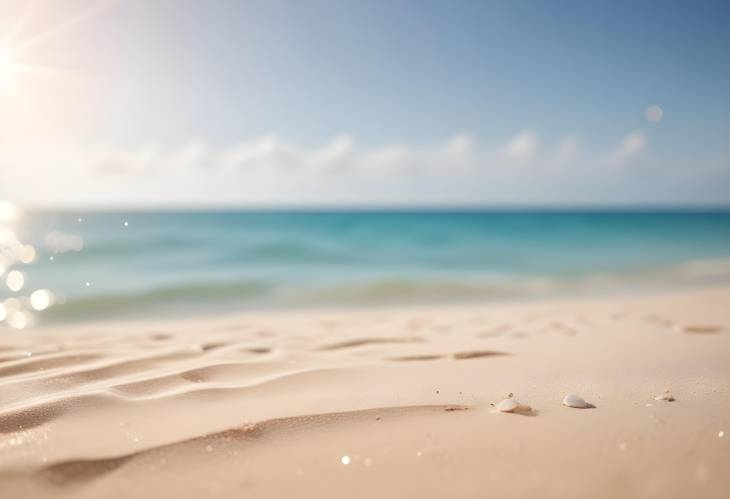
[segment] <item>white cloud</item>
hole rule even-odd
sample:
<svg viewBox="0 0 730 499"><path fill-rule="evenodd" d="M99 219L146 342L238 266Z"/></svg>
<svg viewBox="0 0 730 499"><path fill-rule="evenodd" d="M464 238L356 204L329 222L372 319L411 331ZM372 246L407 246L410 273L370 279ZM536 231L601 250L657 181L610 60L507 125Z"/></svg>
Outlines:
<svg viewBox="0 0 730 499"><path fill-rule="evenodd" d="M611 156L611 160L616 163L624 163L636 157L646 148L647 142L645 135L642 131L638 130L630 133L624 138L613 152Z"/></svg>
<svg viewBox="0 0 730 499"><path fill-rule="evenodd" d="M410 164L412 152L409 148L403 145L391 145L378 148L364 154L350 166L357 168L358 166L367 170L381 171L386 168L396 170L401 170Z"/></svg>
<svg viewBox="0 0 730 499"><path fill-rule="evenodd" d="M559 142L556 147L554 157L557 162L563 164L571 161L575 159L578 153L578 143L576 139L572 137L568 137Z"/></svg>
<svg viewBox="0 0 730 499"><path fill-rule="evenodd" d="M160 161L161 151L156 147L152 146L148 146L136 151L114 150L99 152L91 152L86 160L91 162L94 172L102 175L117 176L121 177L130 175L141 174L147 171Z"/></svg>
<svg viewBox="0 0 730 499"><path fill-rule="evenodd" d="M532 131L522 131L516 135L503 147L502 152L503 157L509 161L520 163L524 163L534 159L537 153L539 142L537 137Z"/></svg>
<svg viewBox="0 0 730 499"><path fill-rule="evenodd" d="M321 148L315 150L310 153L307 162L315 167L322 168L327 168L336 167L352 159L355 149L355 142L354 138L346 134L342 134L335 137Z"/></svg>
<svg viewBox="0 0 730 499"><path fill-rule="evenodd" d="M442 175L458 167L464 171L477 169L499 175L513 171L513 165L520 164L522 172L538 173L556 165L565 166L576 165L580 157L580 147L576 137L566 137L551 146L540 148L540 138L533 131L521 131L501 146L480 145L473 135L466 133L453 135L439 145L410 146L396 143L370 147L360 146L352 135L340 134L320 146L304 146L287 141L273 134L239 142L228 147L212 148L197 140L177 148L165 149L155 146L147 146L135 151L112 149L85 154L71 155L67 159L81 165L90 165L89 171L100 176L116 176L163 175L167 172L193 171L197 170L247 174L283 171L291 174L332 175L355 172L364 175L373 174L377 176L398 174L407 171ZM646 148L646 139L642 131L629 133L613 150L602 154L596 153L580 162L596 166L623 163L639 155Z"/></svg>
<svg viewBox="0 0 730 499"><path fill-rule="evenodd" d="M275 166L281 168L296 168L303 158L300 150L295 146L284 141L274 134L269 134L253 140L241 142L219 153L218 165L231 170L250 170L258 168Z"/></svg>
<svg viewBox="0 0 730 499"><path fill-rule="evenodd" d="M459 133L448 139L444 148L445 153L449 156L456 157L472 154L475 147L475 141L474 137L466 133Z"/></svg>

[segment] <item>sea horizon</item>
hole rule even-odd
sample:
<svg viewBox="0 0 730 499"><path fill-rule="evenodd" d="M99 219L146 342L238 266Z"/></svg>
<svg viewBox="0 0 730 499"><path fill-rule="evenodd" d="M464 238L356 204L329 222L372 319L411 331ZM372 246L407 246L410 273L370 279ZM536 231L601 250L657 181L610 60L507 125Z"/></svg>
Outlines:
<svg viewBox="0 0 730 499"><path fill-rule="evenodd" d="M721 213L730 212L730 204L634 203L594 204L472 204L468 203L400 204L380 204L374 203L352 204L312 204L300 203L284 204L280 203L262 204L183 204L179 203L163 204L137 204L105 205L101 204L79 205L65 203L61 205L16 205L16 208L26 214L47 214L51 213L66 214L83 213L118 214L143 212L148 213L337 213L390 213L450 213L454 212L477 213L652 213Z"/></svg>

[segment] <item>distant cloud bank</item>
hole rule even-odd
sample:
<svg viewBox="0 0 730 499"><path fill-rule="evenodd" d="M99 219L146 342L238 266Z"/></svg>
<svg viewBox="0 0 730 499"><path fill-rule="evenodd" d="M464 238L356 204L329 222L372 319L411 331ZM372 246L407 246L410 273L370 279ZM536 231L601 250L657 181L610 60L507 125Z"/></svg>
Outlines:
<svg viewBox="0 0 730 499"><path fill-rule="evenodd" d="M164 171L168 172L201 170L207 172L251 173L259 170L335 175L353 172L378 176L396 176L405 171L450 174L456 168L496 174L513 171L518 168L544 168L589 162L594 166L624 164L638 157L647 148L647 140L642 131L632 132L620 140L613 149L587 157L581 157L579 143L574 137L566 137L554 144L543 144L537 134L529 129L516 134L502 145L492 146L483 145L469 133L458 133L437 144L410 146L397 143L374 147L359 144L350 134L340 134L320 146L301 146L272 134L220 148L208 146L203 141L193 141L180 147L167 149L156 146L147 146L135 151L107 149L81 155L77 160L89 168L90 173L101 176L119 176L148 175Z"/></svg>
<svg viewBox="0 0 730 499"><path fill-rule="evenodd" d="M17 151L0 159L4 184L0 197L32 205L146 206L163 205L453 205L490 204L533 205L677 203L688 202L723 202L726 195L707 188L728 181L728 164L706 164L703 171L674 164L660 165L645 161L650 152L647 134L640 129L626 134L604 150L591 150L572 135L546 141L534 130L522 130L498 144L487 144L465 131L430 144L410 145L397 142L375 146L360 143L351 135L339 134L319 145L302 146L271 134L221 147L194 140L177 147L147 146L129 150L115 147L81 148L50 148L46 151ZM13 168L20 164L33 167Z"/></svg>

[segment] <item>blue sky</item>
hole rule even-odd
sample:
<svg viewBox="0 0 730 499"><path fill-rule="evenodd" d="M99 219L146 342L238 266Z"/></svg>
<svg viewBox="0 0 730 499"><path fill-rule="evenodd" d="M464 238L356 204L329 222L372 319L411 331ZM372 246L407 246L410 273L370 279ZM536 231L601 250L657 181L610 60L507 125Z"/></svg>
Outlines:
<svg viewBox="0 0 730 499"><path fill-rule="evenodd" d="M0 197L25 204L400 204L686 204L730 202L730 8L729 2L560 2L250 1L136 0L98 3L71 0L4 3L0 10L0 34L18 32L6 45L17 62L37 69L17 72L11 90L0 92ZM644 113L653 104L664 110L660 122L649 122Z"/></svg>

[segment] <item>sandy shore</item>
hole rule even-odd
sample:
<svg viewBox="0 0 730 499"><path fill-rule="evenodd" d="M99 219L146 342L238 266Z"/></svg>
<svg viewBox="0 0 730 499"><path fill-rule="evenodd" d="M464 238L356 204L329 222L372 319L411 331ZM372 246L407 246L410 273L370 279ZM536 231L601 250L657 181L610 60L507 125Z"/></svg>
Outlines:
<svg viewBox="0 0 730 499"><path fill-rule="evenodd" d="M12 333L3 329L0 345L0 497L9 497L455 497L728 497L730 480L730 288L633 297L509 305L241 315L180 322L98 324ZM498 413L490 406L512 392L535 409L530 415ZM571 409L560 404L567 393L581 394L595 409ZM654 400L668 388L677 401Z"/></svg>

